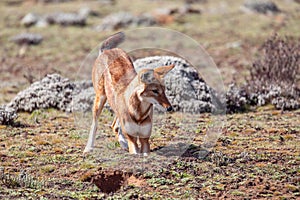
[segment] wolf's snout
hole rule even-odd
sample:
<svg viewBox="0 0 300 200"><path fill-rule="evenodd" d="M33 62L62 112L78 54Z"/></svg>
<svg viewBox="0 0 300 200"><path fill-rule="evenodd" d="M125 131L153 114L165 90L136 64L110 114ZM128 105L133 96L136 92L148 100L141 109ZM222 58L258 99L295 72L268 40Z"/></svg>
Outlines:
<svg viewBox="0 0 300 200"><path fill-rule="evenodd" d="M173 107L171 106L170 106L166 108L166 111L169 112L173 111Z"/></svg>

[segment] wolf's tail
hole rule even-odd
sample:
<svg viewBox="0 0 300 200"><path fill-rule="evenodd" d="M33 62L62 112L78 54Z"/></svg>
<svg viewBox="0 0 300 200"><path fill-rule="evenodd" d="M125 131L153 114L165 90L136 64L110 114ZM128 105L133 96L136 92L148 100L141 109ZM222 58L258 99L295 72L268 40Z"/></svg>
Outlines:
<svg viewBox="0 0 300 200"><path fill-rule="evenodd" d="M100 52L103 52L104 50L108 50L116 47L125 40L125 34L123 32L119 32L115 34L106 39L102 44L100 48Z"/></svg>

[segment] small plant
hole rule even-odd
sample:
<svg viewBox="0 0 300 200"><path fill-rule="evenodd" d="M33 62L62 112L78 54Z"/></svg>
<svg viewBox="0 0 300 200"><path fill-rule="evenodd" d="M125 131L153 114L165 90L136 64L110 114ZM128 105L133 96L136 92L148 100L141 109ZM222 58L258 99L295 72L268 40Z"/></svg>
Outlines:
<svg viewBox="0 0 300 200"><path fill-rule="evenodd" d="M300 41L293 41L288 38L283 39L278 37L278 35L275 35L270 38L262 45L261 50L261 54L259 58L253 62L253 66L250 70L250 79L247 83L252 86L254 90L263 91L271 85L276 85L281 87L287 90L291 90L291 87L295 87L299 81L299 76L298 78L300 67Z"/></svg>
<svg viewBox="0 0 300 200"><path fill-rule="evenodd" d="M19 175L19 176L12 175L7 173L5 173L5 169L2 166L0 169L0 183L4 185L9 188L20 188L18 187L30 188L35 189L44 188L46 185L44 181L39 181L35 179L28 174L24 171L21 171Z"/></svg>
<svg viewBox="0 0 300 200"><path fill-rule="evenodd" d="M277 109L288 110L296 109L300 107L299 97L300 95L299 79L300 61L300 40L294 41L290 38L283 39L278 37L278 35L275 35L270 38L262 45L260 57L254 62L250 72L250 80L248 80L248 88L250 95L250 99L251 104L264 105L271 102Z"/></svg>
<svg viewBox="0 0 300 200"><path fill-rule="evenodd" d="M250 109L250 105L261 106L268 104L273 104L276 109L287 110L294 110L300 108L300 81L299 77L300 67L300 40L297 41L287 37L283 39L277 35L273 35L261 46L259 58L254 61L250 71L250 77L247 81L247 83L243 88L239 88L234 85L230 85L229 90L226 94L227 112L229 113L242 112Z"/></svg>

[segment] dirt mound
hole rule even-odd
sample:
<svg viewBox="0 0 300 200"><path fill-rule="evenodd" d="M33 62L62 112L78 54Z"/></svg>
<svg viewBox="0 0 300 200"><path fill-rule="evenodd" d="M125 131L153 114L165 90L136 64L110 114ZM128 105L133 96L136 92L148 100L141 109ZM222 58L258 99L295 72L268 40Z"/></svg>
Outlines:
<svg viewBox="0 0 300 200"><path fill-rule="evenodd" d="M117 170L109 169L104 169L100 168L97 173L94 174L86 180L89 180L99 188L101 192L109 194L110 193L115 192L128 185L139 187L143 187L146 183L141 179L132 174L134 173Z"/></svg>

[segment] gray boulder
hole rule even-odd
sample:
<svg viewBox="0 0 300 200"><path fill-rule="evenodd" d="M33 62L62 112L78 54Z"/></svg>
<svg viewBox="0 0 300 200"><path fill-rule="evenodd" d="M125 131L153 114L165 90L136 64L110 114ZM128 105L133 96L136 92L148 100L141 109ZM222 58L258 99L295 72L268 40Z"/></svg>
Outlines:
<svg viewBox="0 0 300 200"><path fill-rule="evenodd" d="M40 15L33 13L29 13L23 17L20 23L22 25L26 27L34 26L34 25L38 27L45 27L49 25L50 24L57 24L63 26L85 26L86 24L87 17L90 15L95 15L99 14L87 7L83 7L78 10L78 12L71 13L59 12L44 15Z"/></svg>
<svg viewBox="0 0 300 200"><path fill-rule="evenodd" d="M30 45L37 45L41 43L43 39L43 38L40 34L26 33L22 33L20 34L15 36L11 38L11 42L12 41L20 45L25 45L23 44Z"/></svg>
<svg viewBox="0 0 300 200"><path fill-rule="evenodd" d="M251 92L249 96L249 102L254 105L261 106L265 105L269 103L273 104L276 109L287 110L295 110L299 108L300 108L300 89L294 86L287 88L285 88L276 84L271 84L266 87L264 87L262 91ZM252 86L247 86L250 87Z"/></svg>
<svg viewBox="0 0 300 200"><path fill-rule="evenodd" d="M227 113L232 113L248 111L251 106L263 106L268 104L272 104L276 109L285 110L295 110L300 108L300 90L295 87L290 87L288 91L287 88L283 88L283 87L275 84L271 84L266 87L264 87L259 91L253 91L253 85L245 85L242 87L238 87L234 84L231 84L226 94L226 97L221 100L226 101Z"/></svg>
<svg viewBox="0 0 300 200"><path fill-rule="evenodd" d="M87 15L86 14L70 13L55 13L47 16L46 19L49 24L58 24L64 26L85 26L86 24Z"/></svg>
<svg viewBox="0 0 300 200"><path fill-rule="evenodd" d="M7 105L12 108L18 111L24 111L31 112L37 109L56 108L60 110L70 112L68 105L72 102L72 93L75 87L75 84L70 82L67 78L64 78L57 74L52 74L47 76L41 80L33 83L26 89L18 93L16 97Z"/></svg>
<svg viewBox="0 0 300 200"><path fill-rule="evenodd" d="M95 27L96 30L99 31L108 31L115 30L128 27L144 26L148 26L156 24L156 23L155 19L151 16L149 15L145 15L135 16L130 13L126 12L119 12L107 16L104 18L101 25Z"/></svg>
<svg viewBox="0 0 300 200"><path fill-rule="evenodd" d="M276 109L281 110L295 110L300 108L300 102L298 97L298 100L293 98L284 97L280 96L281 97L277 97L273 99L272 99L271 103L273 104Z"/></svg>
<svg viewBox="0 0 300 200"><path fill-rule="evenodd" d="M276 13L280 12L280 10L274 2L267 0L246 0L243 5L245 8L258 13L267 14L272 13Z"/></svg>
<svg viewBox="0 0 300 200"><path fill-rule="evenodd" d="M95 94L93 86L92 81L80 81L78 82L74 82L75 86L72 97L73 97L71 102L68 106L68 110L69 110L73 112L89 112L92 110Z"/></svg>
<svg viewBox="0 0 300 200"><path fill-rule="evenodd" d="M92 107L95 94L91 81L86 81L72 82L68 79L63 77L58 74L49 74L39 81L33 83L26 89L18 93L14 99L7 106L14 109L17 111L22 111L31 112L37 109L57 108L56 109L68 112L79 111L84 111L82 112L90 111Z"/></svg>

